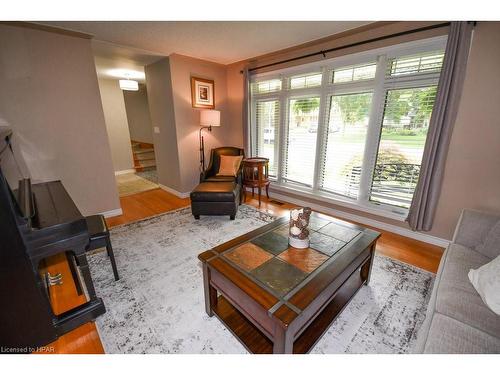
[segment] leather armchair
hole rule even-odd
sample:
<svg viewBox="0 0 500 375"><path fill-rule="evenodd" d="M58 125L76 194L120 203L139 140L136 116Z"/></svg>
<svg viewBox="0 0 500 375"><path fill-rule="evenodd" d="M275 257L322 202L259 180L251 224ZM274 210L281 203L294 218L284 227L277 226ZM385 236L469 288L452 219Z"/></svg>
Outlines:
<svg viewBox="0 0 500 375"><path fill-rule="evenodd" d="M209 164L205 171L201 172L200 177L200 182L236 182L241 188L242 184L242 164L240 164L240 167L236 177L228 176L217 176L217 172L219 171L220 163L220 155L235 156L244 156L244 150L240 148L234 147L220 147L211 150L210 159Z"/></svg>

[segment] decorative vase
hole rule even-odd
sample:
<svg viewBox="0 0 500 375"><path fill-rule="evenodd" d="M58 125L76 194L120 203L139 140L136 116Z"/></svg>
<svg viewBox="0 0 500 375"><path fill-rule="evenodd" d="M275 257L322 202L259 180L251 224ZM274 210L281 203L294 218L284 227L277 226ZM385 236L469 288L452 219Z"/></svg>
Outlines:
<svg viewBox="0 0 500 375"><path fill-rule="evenodd" d="M297 209L290 210L289 240L289 245L295 248L303 249L309 247L309 231L307 228L309 224L310 217L312 210L308 207Z"/></svg>

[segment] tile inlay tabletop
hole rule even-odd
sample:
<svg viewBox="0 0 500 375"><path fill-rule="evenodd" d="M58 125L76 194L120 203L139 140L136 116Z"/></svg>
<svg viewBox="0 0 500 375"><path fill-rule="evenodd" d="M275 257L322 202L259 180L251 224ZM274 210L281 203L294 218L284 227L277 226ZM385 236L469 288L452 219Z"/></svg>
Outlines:
<svg viewBox="0 0 500 375"><path fill-rule="evenodd" d="M205 293L205 307L209 316L216 315L251 352L263 353L272 352L279 353L308 352L341 309L334 306L346 304L363 284L368 283L376 241L381 234L372 230L318 213L313 213L311 217L309 248L299 249L289 246L287 234L289 225L288 218L283 218L199 255L203 266ZM307 328L299 338L285 332L303 329L302 324L313 327L310 333ZM337 294L335 288L344 288L345 292ZM294 321L303 322L296 327ZM311 311L307 306L316 306ZM323 301L330 294L332 298Z"/></svg>

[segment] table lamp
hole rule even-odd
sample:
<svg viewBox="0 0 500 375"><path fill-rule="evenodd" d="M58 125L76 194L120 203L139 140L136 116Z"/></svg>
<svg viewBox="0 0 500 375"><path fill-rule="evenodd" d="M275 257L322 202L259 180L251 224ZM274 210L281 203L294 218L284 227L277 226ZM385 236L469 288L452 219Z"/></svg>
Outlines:
<svg viewBox="0 0 500 375"><path fill-rule="evenodd" d="M200 152L200 166L202 173L205 169L204 143L204 139L202 133L202 129L207 129L211 132L213 127L220 127L220 111L216 110L201 110L200 113L200 128L199 132Z"/></svg>

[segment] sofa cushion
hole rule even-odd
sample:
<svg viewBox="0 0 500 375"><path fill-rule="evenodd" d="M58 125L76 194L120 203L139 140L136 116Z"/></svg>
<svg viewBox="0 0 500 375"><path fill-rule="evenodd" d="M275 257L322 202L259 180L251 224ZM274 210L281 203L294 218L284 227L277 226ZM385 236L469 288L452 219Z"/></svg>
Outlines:
<svg viewBox="0 0 500 375"><path fill-rule="evenodd" d="M456 288L443 288L441 284L437 292L436 306L436 311L440 313L448 316L466 324L488 333L500 339L500 317L485 305L481 298L477 293L473 294Z"/></svg>
<svg viewBox="0 0 500 375"><path fill-rule="evenodd" d="M477 269L470 269L468 276L471 282L483 301L495 314L500 315L500 255L490 262Z"/></svg>
<svg viewBox="0 0 500 375"><path fill-rule="evenodd" d="M449 247L445 254L445 257L440 278L440 284L445 288L451 287L469 292L474 294L475 290L467 276L470 269L476 269L489 262L489 258L469 248L458 244L452 243Z"/></svg>
<svg viewBox="0 0 500 375"><path fill-rule="evenodd" d="M492 259L500 255L500 219L488 233L482 243L476 246L476 251Z"/></svg>
<svg viewBox="0 0 500 375"><path fill-rule="evenodd" d="M191 192L190 197L192 202L234 202L239 195L239 186L233 182L204 182L196 186L194 190Z"/></svg>
<svg viewBox="0 0 500 375"><path fill-rule="evenodd" d="M464 354L469 353L500 353L500 339L499 339L484 332L447 316L437 313L433 316L430 330L424 350L424 353L460 353Z"/></svg>
<svg viewBox="0 0 500 375"><path fill-rule="evenodd" d="M477 268L489 262L488 258L480 254L475 251L460 245L455 244L451 244L447 252L439 283L436 296L435 309L438 312L481 330L488 332L492 335L500 338L500 316L497 315L486 306L468 278L468 273L471 268Z"/></svg>
<svg viewBox="0 0 500 375"><path fill-rule="evenodd" d="M464 209L457 225L453 239L453 243L457 243L468 247L473 248L482 243L491 229L500 219L500 215L498 214L487 213L475 210L468 209Z"/></svg>

